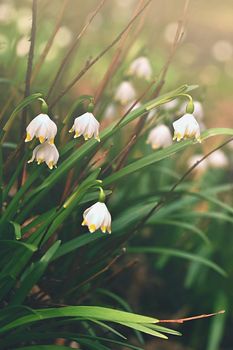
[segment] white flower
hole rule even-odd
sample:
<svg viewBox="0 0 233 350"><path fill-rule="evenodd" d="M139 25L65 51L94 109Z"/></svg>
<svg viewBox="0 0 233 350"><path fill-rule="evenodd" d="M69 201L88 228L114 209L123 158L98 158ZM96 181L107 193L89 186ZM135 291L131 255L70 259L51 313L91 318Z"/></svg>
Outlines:
<svg viewBox="0 0 233 350"><path fill-rule="evenodd" d="M75 132L74 138L76 138L82 135L83 135L85 140L87 140L94 136L94 138L98 141L100 141L99 134L99 128L100 124L99 123L92 113L88 112L87 112L82 115L76 118L72 127L69 132Z"/></svg>
<svg viewBox="0 0 233 350"><path fill-rule="evenodd" d="M193 101L194 108L194 112L192 113L197 120L198 122L202 121L204 117L204 113L202 104L198 101ZM186 109L187 103L183 103L181 106L180 110L180 114L184 114L186 113Z"/></svg>
<svg viewBox="0 0 233 350"><path fill-rule="evenodd" d="M194 171L202 173L203 172L207 170L208 166L208 161L209 160L205 159L197 165L194 169ZM203 158L203 155L201 154L198 154L191 156L188 161L188 167L190 168L196 164L199 161Z"/></svg>
<svg viewBox="0 0 233 350"><path fill-rule="evenodd" d="M130 108L131 110L131 112L135 110L140 107L141 107L141 103L139 102L137 102L134 106L132 105L136 102L134 101L131 102L124 106L124 110L125 114ZM132 106L132 110L131 108Z"/></svg>
<svg viewBox="0 0 233 350"><path fill-rule="evenodd" d="M136 93L134 88L130 82L128 81L123 81L118 87L115 94L115 100L119 102L123 105L125 105L130 102L136 99Z"/></svg>
<svg viewBox="0 0 233 350"><path fill-rule="evenodd" d="M176 108L178 104L178 99L173 99L175 100L172 100L168 102L163 105L163 109L167 110L165 111L170 111Z"/></svg>
<svg viewBox="0 0 233 350"><path fill-rule="evenodd" d="M147 120L148 122L152 120L152 119L158 115L158 109L155 109L155 108L149 111L151 112L148 113Z"/></svg>
<svg viewBox="0 0 233 350"><path fill-rule="evenodd" d="M174 122L173 123L174 131L174 135L173 140L175 140L180 141L181 139L194 138L199 142L201 142L200 135L200 128L198 123L195 118L192 114L186 114Z"/></svg>
<svg viewBox="0 0 233 350"><path fill-rule="evenodd" d="M50 118L47 114L40 114L34 118L29 124L26 130L27 134L26 137L25 142L27 142L31 141L34 137L39 138L40 143L47 141L51 144L55 143L54 142L54 139L56 135L57 131L57 127L56 125Z"/></svg>
<svg viewBox="0 0 233 350"><path fill-rule="evenodd" d="M115 105L112 103L108 105L104 113L104 118L109 119L115 118L116 114L117 116L117 111Z"/></svg>
<svg viewBox="0 0 233 350"><path fill-rule="evenodd" d="M129 74L137 76L139 78L146 78L144 79L149 80L151 79L152 71L151 65L147 57L143 57L143 56L135 59L131 64L129 68Z"/></svg>
<svg viewBox="0 0 233 350"><path fill-rule="evenodd" d="M104 234L107 230L110 234L111 232L111 216L109 212L105 203L99 202L97 202L89 208L84 211L83 216L83 221L82 225L84 226L88 226L88 228L91 233L94 232L100 228Z"/></svg>
<svg viewBox="0 0 233 350"><path fill-rule="evenodd" d="M223 151L220 150L216 150L215 152L211 154L208 158L209 165L214 168L223 168L228 166L228 160L226 156Z"/></svg>
<svg viewBox="0 0 233 350"><path fill-rule="evenodd" d="M169 128L165 125L159 125L152 129L148 135L147 144L151 144L151 145L153 149L157 149L162 147L166 147L172 144L172 137Z"/></svg>
<svg viewBox="0 0 233 350"><path fill-rule="evenodd" d="M44 143L37 146L33 151L32 158L27 162L29 163L33 162L36 159L38 165L44 162L45 162L50 169L53 169L54 166L55 168L59 158L59 153L55 145L47 142L44 142Z"/></svg>

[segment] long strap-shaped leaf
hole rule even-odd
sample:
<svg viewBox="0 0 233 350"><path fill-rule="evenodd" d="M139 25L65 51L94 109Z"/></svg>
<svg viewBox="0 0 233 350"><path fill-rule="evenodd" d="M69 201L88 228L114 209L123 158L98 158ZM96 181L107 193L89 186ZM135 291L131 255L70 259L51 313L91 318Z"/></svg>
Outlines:
<svg viewBox="0 0 233 350"><path fill-rule="evenodd" d="M36 314L30 314L19 318L7 324L0 329L0 333L3 333L17 327L48 319L64 317L81 317L84 319L93 319L105 321L118 322L116 323L123 322L143 323L147 323L151 324L158 322L158 320L154 318L131 313L108 308L93 306L70 306L66 307L56 308L42 309L36 310Z"/></svg>
<svg viewBox="0 0 233 350"><path fill-rule="evenodd" d="M140 158L140 159L133 162L112 175L108 176L104 181L105 186L109 185L145 167L153 164L161 160L169 157L191 145L195 145L195 142L191 140L187 140L179 143L174 144L164 149L155 152L145 157ZM233 129L227 128L215 128L207 130L201 136L202 142L209 138L214 136L223 135L233 136Z"/></svg>

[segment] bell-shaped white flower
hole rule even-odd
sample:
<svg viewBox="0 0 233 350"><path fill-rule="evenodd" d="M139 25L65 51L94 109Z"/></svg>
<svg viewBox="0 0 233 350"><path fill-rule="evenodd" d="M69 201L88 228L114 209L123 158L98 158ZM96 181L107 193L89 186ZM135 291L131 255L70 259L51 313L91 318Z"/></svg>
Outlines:
<svg viewBox="0 0 233 350"><path fill-rule="evenodd" d="M169 128L165 125L159 125L152 129L149 134L147 140L147 144L150 144L153 149L163 148L171 145L172 143L172 137Z"/></svg>
<svg viewBox="0 0 233 350"><path fill-rule="evenodd" d="M110 104L109 104L105 110L104 114L104 118L107 119L111 119L115 118L117 114L117 110L115 105L112 103Z"/></svg>
<svg viewBox="0 0 233 350"><path fill-rule="evenodd" d="M57 127L56 125L50 118L47 114L40 114L34 118L29 124L26 129L26 133L27 133L26 137L25 142L27 142L31 141L34 137L34 136L39 139L40 143L47 141L51 144L55 143L54 142L54 139L57 133Z"/></svg>
<svg viewBox="0 0 233 350"><path fill-rule="evenodd" d="M204 112L202 104L198 101L193 101L194 109L193 113L192 113L197 120L199 122L203 121L204 116ZM186 109L187 103L183 103L180 108L180 114L184 114L186 113Z"/></svg>
<svg viewBox="0 0 233 350"><path fill-rule="evenodd" d="M131 102L124 106L124 113L126 113L130 108L131 110L131 112L135 110L140 107L141 107L141 103L139 102L137 102L134 106L132 105L136 102L134 101ZM132 110L131 108L132 106Z"/></svg>
<svg viewBox="0 0 233 350"><path fill-rule="evenodd" d="M198 123L195 118L192 114L186 114L174 122L173 123L174 131L174 135L173 140L175 140L180 141L181 139L194 138L199 142L201 142L200 135L200 128Z"/></svg>
<svg viewBox="0 0 233 350"><path fill-rule="evenodd" d="M129 74L137 76L139 78L143 78L147 80L150 80L152 75L152 68L150 63L147 57L142 56L137 58L136 58L131 64L129 68Z"/></svg>
<svg viewBox="0 0 233 350"><path fill-rule="evenodd" d="M109 234L110 232L111 234L111 217L110 213L107 208L107 206L102 202L97 202L89 208L84 211L83 216L83 220L82 225L84 226L88 226L88 228L91 233L94 232L100 228L104 234L107 230Z"/></svg>
<svg viewBox="0 0 233 350"><path fill-rule="evenodd" d="M223 151L219 150L216 150L215 152L209 155L208 160L209 165L213 168L223 168L227 167L229 163L228 160L228 159Z"/></svg>
<svg viewBox="0 0 233 350"><path fill-rule="evenodd" d="M175 100L172 100L164 104L163 105L163 109L167 111L171 111L175 109L177 107L178 103L178 99L173 99Z"/></svg>
<svg viewBox="0 0 233 350"><path fill-rule="evenodd" d="M194 169L195 172L198 173L202 173L207 170L208 166L208 161L209 160L205 159L199 163ZM203 155L201 154L196 154L192 156L188 159L188 167L190 168L196 164L199 161L203 158Z"/></svg>
<svg viewBox="0 0 233 350"><path fill-rule="evenodd" d="M115 94L115 100L119 102L123 105L125 105L130 102L136 99L136 93L134 88L132 84L128 81L123 81L118 87Z"/></svg>
<svg viewBox="0 0 233 350"><path fill-rule="evenodd" d="M72 127L69 132L75 132L74 138L81 137L79 136L83 135L84 139L87 140L93 137L98 141L100 141L99 134L99 129L100 125L99 123L92 113L88 112L87 112L82 115L76 118Z"/></svg>
<svg viewBox="0 0 233 350"><path fill-rule="evenodd" d="M29 163L34 162L32 161L36 160L38 165L44 162L45 162L50 169L53 169L54 166L55 168L59 158L59 153L55 145L48 142L44 142L44 143L37 146L33 151L32 158L27 162Z"/></svg>
<svg viewBox="0 0 233 350"><path fill-rule="evenodd" d="M155 108L151 110L150 111L148 114L147 119L148 122L152 120L152 119L158 115L158 109Z"/></svg>

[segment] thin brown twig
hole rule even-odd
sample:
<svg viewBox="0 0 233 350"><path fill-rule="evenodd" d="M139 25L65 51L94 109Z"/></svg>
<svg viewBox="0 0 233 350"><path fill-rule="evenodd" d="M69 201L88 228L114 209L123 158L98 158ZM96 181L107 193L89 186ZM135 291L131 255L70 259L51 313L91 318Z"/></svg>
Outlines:
<svg viewBox="0 0 233 350"><path fill-rule="evenodd" d="M148 0L141 10L130 20L126 26L115 38L110 44L93 59L91 60L87 66L83 67L79 73L76 76L65 88L50 104L51 108L69 91L92 66L110 50L121 38L128 29L134 22L143 12L145 10L152 0Z"/></svg>
<svg viewBox="0 0 233 350"><path fill-rule="evenodd" d="M175 190L192 172L195 168L212 154L216 151L220 149L230 142L233 141L233 138L229 139L212 150L205 155L192 166L188 169L178 181L172 186L167 194L163 197L157 203L144 217L139 223L136 228L136 230L137 230L147 222L149 218L163 206L167 201Z"/></svg>
<svg viewBox="0 0 233 350"><path fill-rule="evenodd" d="M158 85L157 86L153 94L153 97L157 97L159 94L165 82L165 78L167 74L168 70L173 59L179 44L180 44L181 40L183 36L183 28L185 27L187 19L188 9L190 0L186 0L184 5L182 17L178 22L178 24L174 40L169 54L167 60L164 65L159 75L160 76Z"/></svg>
<svg viewBox="0 0 233 350"><path fill-rule="evenodd" d="M130 31L131 28L127 28L129 29L125 32L120 41L117 49L107 70L105 74L103 79L100 84L95 95L95 106L97 106L105 89L109 82L113 77L120 65L123 59L123 51L126 44L126 41L129 35ZM133 18L138 11L145 0L139 0L138 6L136 7L132 17ZM129 48L132 44L133 42L132 40L131 44L127 49L128 52Z"/></svg>
<svg viewBox="0 0 233 350"><path fill-rule="evenodd" d="M62 74L64 69L72 54L76 48L81 38L85 33L91 23L96 16L97 14L103 6L106 0L102 0L91 14L88 14L87 18L83 27L80 32L72 43L69 50L68 50L59 67L56 74L54 79L51 85L47 95L47 99L49 99L56 85Z"/></svg>
<svg viewBox="0 0 233 350"><path fill-rule="evenodd" d="M157 84L156 84L156 88L153 94L153 98L156 98L159 94L164 84L166 75L169 67L176 52L176 50L181 40L183 34L182 30L186 22L189 3L189 0L186 0L184 6L182 18L179 22L177 28L173 44L172 45L170 53L167 60L160 73L160 78ZM127 148L127 152L120 152L122 153L119 158L120 159L117 166L118 170L123 166L130 152L136 143L138 137L141 132L146 121L145 115L139 119L134 131L130 138L128 142L131 146ZM141 99L147 92L155 84L156 78L147 88L144 94L139 98L135 104L139 102ZM136 135L133 142L131 142L132 138ZM124 115L120 122L126 117ZM128 114L128 110L126 114Z"/></svg>
<svg viewBox="0 0 233 350"><path fill-rule="evenodd" d="M61 24L65 10L68 4L69 0L64 0L60 11L57 18L54 29L49 39L48 40L46 45L40 57L33 70L31 78L31 83L34 81L40 70L50 50L52 46L56 35L61 25Z"/></svg>
<svg viewBox="0 0 233 350"><path fill-rule="evenodd" d="M69 294L76 290L87 283L88 283L100 275L109 270L109 269L121 256L122 255L117 255L105 266L101 270L97 272L93 275L91 276L87 279L79 284L69 291Z"/></svg>
<svg viewBox="0 0 233 350"><path fill-rule="evenodd" d="M28 97L30 94L30 86L33 62L34 52L36 33L37 12L37 0L33 0L32 7L32 25L31 29L30 46L28 57L27 69L26 74L25 81L25 85L24 98ZM27 108L24 108L22 113L22 117L21 134L23 136L25 132L27 115Z"/></svg>
<svg viewBox="0 0 233 350"><path fill-rule="evenodd" d="M159 323L181 323L179 324L189 321L191 321L199 319L212 317L217 315L225 313L225 310L221 310L219 311L214 313L206 314L199 315L191 317L179 319L163 320L159 320Z"/></svg>

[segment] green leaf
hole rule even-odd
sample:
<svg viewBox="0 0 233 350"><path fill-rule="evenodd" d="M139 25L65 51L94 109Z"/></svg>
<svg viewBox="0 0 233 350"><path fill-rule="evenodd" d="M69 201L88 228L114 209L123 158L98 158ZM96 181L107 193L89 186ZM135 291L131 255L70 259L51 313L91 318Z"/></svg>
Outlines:
<svg viewBox="0 0 233 350"><path fill-rule="evenodd" d="M199 262L217 272L222 276L225 277L227 276L227 273L219 266L213 262L200 256L194 254L179 250L167 248L159 247L131 247L126 250L130 253L134 253L163 254L193 261Z"/></svg>
<svg viewBox="0 0 233 350"><path fill-rule="evenodd" d="M189 223L184 222L176 220L171 220L163 219L165 220L157 219L155 215L154 218L149 221L150 224L154 224L156 223L164 225L168 225L180 227L180 228L185 229L194 233L198 235L206 244L210 244L210 242L208 238L204 232L196 226Z"/></svg>
<svg viewBox="0 0 233 350"><path fill-rule="evenodd" d="M127 323L123 322L118 322L118 323L138 331L154 336L164 339L168 339L168 337L161 333L148 327L146 324L140 324L128 322Z"/></svg>
<svg viewBox="0 0 233 350"><path fill-rule="evenodd" d="M153 152L149 155L141 158L135 161L109 176L104 180L104 185L107 186L135 172L140 170L145 167L153 164L163 159L170 157L175 154L188 147L188 146L198 144L198 143L192 140L187 140L179 143L176 143L164 149ZM224 135L233 136L233 129L227 128L214 128L208 130L204 132L201 136L202 141L204 141L211 137L219 135Z"/></svg>
<svg viewBox="0 0 233 350"><path fill-rule="evenodd" d="M18 318L4 326L0 330L0 334L15 328L21 326L35 322L49 319L53 318L68 317L75 317L73 316L81 317L84 319L90 319L90 318L103 321L119 322L150 323L155 323L159 321L154 318L126 312L108 308L93 306L70 306L66 307L58 308L40 309L36 309L36 314L31 314ZM7 309L4 310L7 312Z"/></svg>
<svg viewBox="0 0 233 350"><path fill-rule="evenodd" d="M22 247L29 251L34 252L37 250L37 247L31 244L25 243L20 241L6 240L0 240L0 250L3 249L13 249L18 247Z"/></svg>
<svg viewBox="0 0 233 350"><path fill-rule="evenodd" d="M65 243L60 246L60 247L52 259L53 260L60 258L60 257L72 252L73 251L88 244L97 240L104 237L106 238L110 236L108 234L98 233L98 232L94 234L90 233L88 233L84 234Z"/></svg>
<svg viewBox="0 0 233 350"><path fill-rule="evenodd" d="M102 327L107 329L109 331L120 337L124 339L128 339L126 337L117 331L113 328L100 321L94 320L95 319L90 319L90 321Z"/></svg>
<svg viewBox="0 0 233 350"><path fill-rule="evenodd" d="M23 279L20 284L20 287L16 292L13 299L10 303L10 305L14 305L22 303L31 289L39 280L43 274L52 258L55 253L60 245L61 241L56 241L48 250L38 262L32 264L26 272Z"/></svg>
<svg viewBox="0 0 233 350"><path fill-rule="evenodd" d="M17 348L19 350L65 350L72 349L68 346L54 345L30 345L32 346L28 346Z"/></svg>
<svg viewBox="0 0 233 350"><path fill-rule="evenodd" d="M39 98L43 96L41 93L35 93L27 97L22 101L17 106L11 114L7 122L3 128L4 132L10 131L9 130L14 120L18 113L30 104L35 101Z"/></svg>
<svg viewBox="0 0 233 350"><path fill-rule="evenodd" d="M21 226L17 223L13 221L10 221L10 222L13 226L14 227L15 237L17 240L21 239L22 236L21 231Z"/></svg>

